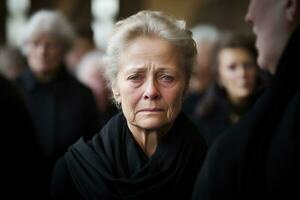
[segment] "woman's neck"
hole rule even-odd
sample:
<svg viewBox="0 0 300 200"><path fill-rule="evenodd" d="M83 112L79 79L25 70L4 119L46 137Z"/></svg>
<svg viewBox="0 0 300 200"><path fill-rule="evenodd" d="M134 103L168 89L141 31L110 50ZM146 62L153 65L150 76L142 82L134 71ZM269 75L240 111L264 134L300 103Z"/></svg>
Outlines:
<svg viewBox="0 0 300 200"><path fill-rule="evenodd" d="M249 105L250 96L245 98L230 98L230 102L231 106L232 109L229 117L232 122L235 123L240 119L241 115L245 112Z"/></svg>
<svg viewBox="0 0 300 200"><path fill-rule="evenodd" d="M242 108L246 106L247 104L248 106L249 98L251 97L240 98L236 98L229 96L229 100L232 106L236 108Z"/></svg>
<svg viewBox="0 0 300 200"><path fill-rule="evenodd" d="M168 131L170 129L171 125L161 128L158 131L157 129L153 130L149 130L138 127L128 123L128 126L133 135L133 136L135 140L136 141L147 156L151 156L154 154L159 143L163 137Z"/></svg>

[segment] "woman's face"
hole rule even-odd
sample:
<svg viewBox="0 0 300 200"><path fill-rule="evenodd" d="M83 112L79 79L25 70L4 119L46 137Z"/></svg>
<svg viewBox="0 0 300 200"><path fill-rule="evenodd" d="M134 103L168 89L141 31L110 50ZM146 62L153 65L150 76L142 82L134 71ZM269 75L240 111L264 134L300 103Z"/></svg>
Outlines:
<svg viewBox="0 0 300 200"><path fill-rule="evenodd" d="M35 38L27 43L28 50L27 53L27 58L30 69L36 74L40 76L46 76L56 71L59 67L60 66L63 59L64 53L63 45L55 38L48 34L40 34Z"/></svg>
<svg viewBox="0 0 300 200"><path fill-rule="evenodd" d="M257 74L257 69L254 58L252 56L248 51L242 48L226 48L221 50L218 57L218 61L219 65L218 72L219 83L225 88L227 94L231 100L238 100L246 98L250 96L253 92L255 87Z"/></svg>
<svg viewBox="0 0 300 200"><path fill-rule="evenodd" d="M96 98L96 102L99 107L100 112L101 111L105 111L107 107L109 102L109 98L110 94L108 89L106 86L106 84L101 67L98 61L99 60L93 60L89 62L84 63L86 64L84 65L80 65L81 69L80 74L78 74L78 77L80 81L91 89Z"/></svg>
<svg viewBox="0 0 300 200"><path fill-rule="evenodd" d="M130 42L130 43L120 56L120 64L116 87L113 90L116 101L121 103L122 109L129 126L146 130L156 130L171 125L179 113L181 108L184 92L186 88L185 73L181 64L181 58L177 49L168 42L162 39L155 37L140 37Z"/></svg>

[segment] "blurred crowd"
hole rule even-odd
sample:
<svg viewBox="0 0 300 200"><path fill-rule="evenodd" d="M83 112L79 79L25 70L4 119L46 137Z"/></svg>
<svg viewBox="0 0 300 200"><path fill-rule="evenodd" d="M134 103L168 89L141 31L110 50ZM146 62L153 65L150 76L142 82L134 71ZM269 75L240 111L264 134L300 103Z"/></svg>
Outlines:
<svg viewBox="0 0 300 200"><path fill-rule="evenodd" d="M104 72L106 65L105 60L105 49L98 49L94 42L93 30L89 27L73 27L62 14L55 11L42 10L37 12L30 18L22 36L20 48L7 45L0 48L0 73L16 86L25 102L34 128L34 139L36 146L44 178L43 189L47 191L50 187L51 175L55 161L64 154L68 147L82 137L88 140L103 127L110 118L119 111L117 107L113 102L111 90L107 87ZM233 124L237 123L241 116L249 110L266 85L269 77L257 67L256 58L257 54L254 45L254 40L250 36L228 31L222 31L212 24L200 24L192 28L193 38L196 43L198 54L194 64L188 93L183 104L183 110L193 121L210 147L214 140Z"/></svg>

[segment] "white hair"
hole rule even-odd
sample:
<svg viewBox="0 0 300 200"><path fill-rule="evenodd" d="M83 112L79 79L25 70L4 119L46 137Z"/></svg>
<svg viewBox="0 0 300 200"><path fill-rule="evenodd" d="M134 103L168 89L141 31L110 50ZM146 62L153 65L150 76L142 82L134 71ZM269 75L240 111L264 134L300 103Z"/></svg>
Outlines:
<svg viewBox="0 0 300 200"><path fill-rule="evenodd" d="M46 10L42 10L37 12L32 16L30 18L27 23L25 27L24 32L21 37L20 41L21 48L23 53L25 54L27 53L27 49L26 45L29 41L33 40L41 34L46 33L51 35L58 39L63 45L65 52L71 48L73 44L75 38L75 34L72 26L62 14L56 11Z"/></svg>

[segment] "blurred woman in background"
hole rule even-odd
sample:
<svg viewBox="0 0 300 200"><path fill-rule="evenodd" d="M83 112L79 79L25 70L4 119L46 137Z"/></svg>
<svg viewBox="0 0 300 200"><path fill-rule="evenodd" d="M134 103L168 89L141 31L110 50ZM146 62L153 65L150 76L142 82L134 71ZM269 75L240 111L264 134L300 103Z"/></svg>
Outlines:
<svg viewBox="0 0 300 200"><path fill-rule="evenodd" d="M240 118L251 106L257 98L264 85L256 60L257 53L252 38L236 33L225 33L217 43L214 50L213 55L214 64L213 65L213 72L215 80L206 93L202 100L198 105L196 109L196 121L201 133L204 135L209 147L214 140L233 124L237 122Z"/></svg>

